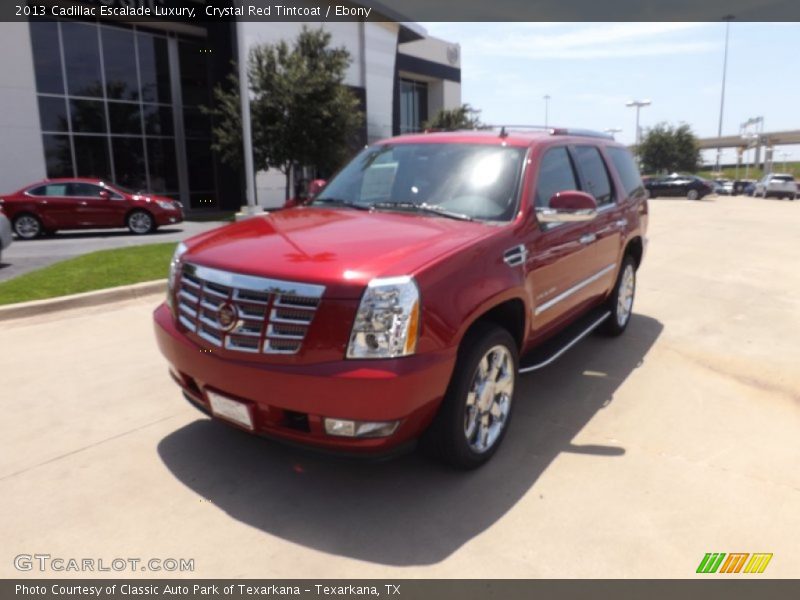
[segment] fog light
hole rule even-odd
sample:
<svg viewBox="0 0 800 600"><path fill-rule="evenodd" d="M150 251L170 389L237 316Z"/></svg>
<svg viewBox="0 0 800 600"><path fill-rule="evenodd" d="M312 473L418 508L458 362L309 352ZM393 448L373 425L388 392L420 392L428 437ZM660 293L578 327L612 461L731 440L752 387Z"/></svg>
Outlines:
<svg viewBox="0 0 800 600"><path fill-rule="evenodd" d="M325 418L325 430L328 435L346 437L359 437L363 438L386 437L392 435L396 430L400 421L380 422L363 422L348 420Z"/></svg>

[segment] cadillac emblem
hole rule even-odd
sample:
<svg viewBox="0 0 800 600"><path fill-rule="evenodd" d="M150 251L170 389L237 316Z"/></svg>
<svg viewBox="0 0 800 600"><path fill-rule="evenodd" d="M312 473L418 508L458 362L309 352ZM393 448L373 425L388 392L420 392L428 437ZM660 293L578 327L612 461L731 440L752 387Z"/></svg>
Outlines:
<svg viewBox="0 0 800 600"><path fill-rule="evenodd" d="M219 325L223 330L228 331L234 327L238 319L238 316L236 308L232 303L225 303L218 309L217 316L217 321Z"/></svg>

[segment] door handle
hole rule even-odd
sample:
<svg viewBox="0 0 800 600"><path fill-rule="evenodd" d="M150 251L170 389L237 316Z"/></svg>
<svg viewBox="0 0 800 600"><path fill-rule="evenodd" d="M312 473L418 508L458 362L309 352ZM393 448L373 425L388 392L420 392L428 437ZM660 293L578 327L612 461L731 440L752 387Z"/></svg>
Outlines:
<svg viewBox="0 0 800 600"><path fill-rule="evenodd" d="M579 238L579 242L584 245L589 244L595 241L596 239L596 235L592 233L593 234L586 234Z"/></svg>
<svg viewBox="0 0 800 600"><path fill-rule="evenodd" d="M616 225L621 228L622 228L626 227L628 223L627 219L623 218L616 221Z"/></svg>
<svg viewBox="0 0 800 600"><path fill-rule="evenodd" d="M83 206L87 206L89 204L85 201L83 201L79 203L81 204L79 205Z"/></svg>

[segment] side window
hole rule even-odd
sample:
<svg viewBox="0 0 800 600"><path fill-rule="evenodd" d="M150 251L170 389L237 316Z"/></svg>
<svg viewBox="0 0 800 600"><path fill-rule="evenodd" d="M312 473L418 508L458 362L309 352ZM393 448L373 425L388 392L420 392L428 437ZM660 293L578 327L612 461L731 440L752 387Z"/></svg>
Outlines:
<svg viewBox="0 0 800 600"><path fill-rule="evenodd" d="M71 196L87 197L98 198L100 194L101 188L98 186L92 184L82 183L70 183L68 194Z"/></svg>
<svg viewBox="0 0 800 600"><path fill-rule="evenodd" d="M58 184L49 184L41 186L28 190L28 194L35 196L47 196L51 197L56 196L63 196L67 195L67 184L63 183Z"/></svg>
<svg viewBox="0 0 800 600"><path fill-rule="evenodd" d="M644 188L639 171L631 154L627 149L615 147L608 147L606 150L621 180L626 196L631 197L636 197L644 194ZM658 183L657 179L654 183Z"/></svg>
<svg viewBox="0 0 800 600"><path fill-rule="evenodd" d="M613 203L612 187L606 166L598 149L592 146L576 146L574 150L583 185L583 190L595 197L598 207Z"/></svg>
<svg viewBox="0 0 800 600"><path fill-rule="evenodd" d="M542 158L537 179L537 184L534 202L535 207L540 208L548 206L550 198L558 192L578 189L575 173L566 147L557 147L547 151Z"/></svg>

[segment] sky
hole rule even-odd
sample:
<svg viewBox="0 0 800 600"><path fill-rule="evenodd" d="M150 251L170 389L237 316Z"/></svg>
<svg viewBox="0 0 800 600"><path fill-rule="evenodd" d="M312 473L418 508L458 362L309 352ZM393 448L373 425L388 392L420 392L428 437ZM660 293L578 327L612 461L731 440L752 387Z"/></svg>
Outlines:
<svg viewBox="0 0 800 600"><path fill-rule="evenodd" d="M677 125L686 122L699 137L715 136L718 130L725 38L725 23L530 23L422 23L431 35L461 44L462 100L480 110L483 123L545 124L545 95L549 95L549 125L596 129L619 128L618 140L632 144L635 139L635 109L624 106L628 100L651 99L652 105L641 109L640 124L644 129L661 122ZM760 115L764 120L764 131L800 129L800 23L753 23L731 21L730 29L724 113L722 135L737 135L743 122ZM789 152L788 160L800 160L800 146L776 147L775 161L783 160L780 152ZM735 162L735 150L723 152L722 162ZM714 151L704 154L705 160L714 161Z"/></svg>

